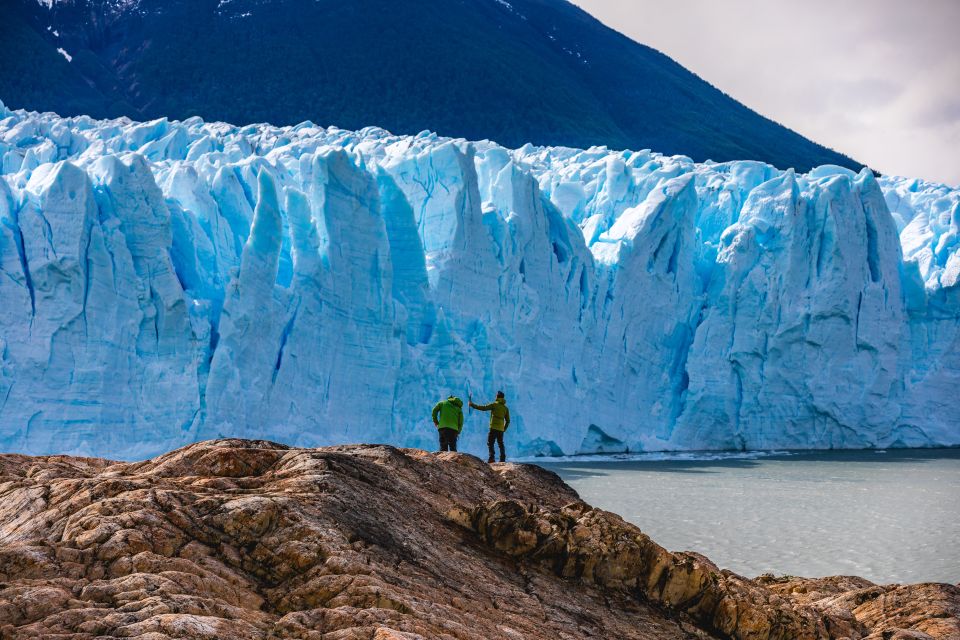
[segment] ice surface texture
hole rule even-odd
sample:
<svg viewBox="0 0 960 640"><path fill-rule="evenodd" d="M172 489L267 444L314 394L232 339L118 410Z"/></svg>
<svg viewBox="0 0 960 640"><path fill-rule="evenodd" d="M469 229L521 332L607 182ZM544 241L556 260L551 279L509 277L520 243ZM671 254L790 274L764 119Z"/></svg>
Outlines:
<svg viewBox="0 0 960 640"><path fill-rule="evenodd" d="M0 450L139 458L212 436L269 438L300 446L362 441L434 447L430 408L449 392L488 401L502 388L511 406L510 450L524 455L622 451L919 446L960 444L960 421L952 399L960 382L960 192L936 185L823 166L803 176L752 161L707 165L654 153L527 147L517 150L424 134L402 138L374 128L357 132L314 127L231 126L223 123L99 121L0 108ZM467 414L462 448L483 450L485 415Z"/></svg>

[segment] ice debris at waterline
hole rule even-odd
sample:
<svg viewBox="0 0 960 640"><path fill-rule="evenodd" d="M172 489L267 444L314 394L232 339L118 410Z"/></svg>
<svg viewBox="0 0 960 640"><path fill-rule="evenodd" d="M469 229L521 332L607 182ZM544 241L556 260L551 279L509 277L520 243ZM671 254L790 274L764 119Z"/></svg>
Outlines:
<svg viewBox="0 0 960 640"><path fill-rule="evenodd" d="M0 449L32 453L67 452L136 459L217 435L268 438L300 446L360 441L434 447L429 408L449 392L485 398L504 388L514 417L510 437L519 454L670 450L920 446L960 444L960 424L952 398L960 383L960 192L945 187L823 166L803 176L756 162L704 163L652 153L527 147L517 150L423 134L411 138L372 128L354 132L303 124L291 127L158 120L144 124L0 109L0 355ZM468 415L463 448L482 450L483 419Z"/></svg>

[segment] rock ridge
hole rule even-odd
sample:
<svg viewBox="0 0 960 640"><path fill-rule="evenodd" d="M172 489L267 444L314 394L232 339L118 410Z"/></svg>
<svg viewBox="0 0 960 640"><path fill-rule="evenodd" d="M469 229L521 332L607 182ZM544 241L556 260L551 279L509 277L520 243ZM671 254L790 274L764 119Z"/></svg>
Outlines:
<svg viewBox="0 0 960 640"><path fill-rule="evenodd" d="M472 456L366 444L302 450L263 440L230 439L197 443L144 462L120 463L97 458L0 456L0 638L119 638L375 640L528 638L745 639L943 639L960 637L960 589L955 584L876 585L859 578L746 578L719 568L698 553L671 553L616 515L589 506L554 474L532 464L486 464Z"/></svg>

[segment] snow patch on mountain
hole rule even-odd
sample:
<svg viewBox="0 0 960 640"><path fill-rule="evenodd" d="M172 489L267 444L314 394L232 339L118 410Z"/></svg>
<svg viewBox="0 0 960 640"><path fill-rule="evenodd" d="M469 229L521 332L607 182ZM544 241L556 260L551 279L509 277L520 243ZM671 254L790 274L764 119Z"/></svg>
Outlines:
<svg viewBox="0 0 960 640"><path fill-rule="evenodd" d="M139 5L139 0L102 0L98 8L116 12L120 12L135 8ZM77 5L81 4L84 0L37 0L40 6L52 11L55 5L73 4Z"/></svg>
<svg viewBox="0 0 960 640"><path fill-rule="evenodd" d="M66 452L136 459L197 439L222 436L270 438L303 446L366 440L432 448L435 435L428 409L448 393L486 398L503 388L511 405L513 450L524 455L635 451L960 445L960 427L951 397L960 380L960 301L958 243L960 195L947 187L824 166L803 176L758 162L705 163L647 152L525 147L517 150L424 134L398 137L376 128L348 131L305 123L292 127L158 120L151 122L107 121L0 110L0 447L30 453ZM485 434L481 417L468 415L463 446L480 451Z"/></svg>

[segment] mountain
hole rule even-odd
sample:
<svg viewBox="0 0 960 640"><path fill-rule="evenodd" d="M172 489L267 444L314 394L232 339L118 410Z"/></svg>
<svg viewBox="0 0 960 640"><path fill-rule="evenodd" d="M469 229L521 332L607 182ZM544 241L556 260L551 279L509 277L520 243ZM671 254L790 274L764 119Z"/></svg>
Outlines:
<svg viewBox="0 0 960 640"><path fill-rule="evenodd" d="M431 135L393 136L380 129L350 130L158 120L141 124L0 110L0 449L142 458L188 442L220 436L265 437L304 446L364 441L433 448L436 436L429 410L449 393L485 399L504 389L514 418L508 437L511 455L702 449L796 449L958 445L960 430L952 397L960 375L960 190L825 165L803 175L755 162L697 164L683 156L526 146L518 150ZM470 414L462 443L464 450L483 451L483 416Z"/></svg>
<svg viewBox="0 0 960 640"><path fill-rule="evenodd" d="M473 140L490 139L513 149L529 143L587 148L595 145L687 155L697 161L757 160L802 171L827 163L860 170L861 164L810 141L746 108L660 53L615 32L565 0L149 0L4 0L13 18L1 27L5 46L0 49L0 96L9 106L103 117L126 115L136 119L201 117L238 123L267 122L283 126L308 121L350 129L379 126L401 135L427 130Z"/></svg>
<svg viewBox="0 0 960 640"><path fill-rule="evenodd" d="M328 638L372 640L614 638L626 640L807 640L954 639L960 631L960 587L948 584L878 585L850 576L813 579L764 576L752 580L721 569L696 552L670 553L619 516L588 506L554 474L532 465L485 465L472 456L366 446L303 450L263 441L224 440L197 444L142 463L125 464L90 458L0 456L0 625L6 638L149 638L153 640L242 640Z"/></svg>

